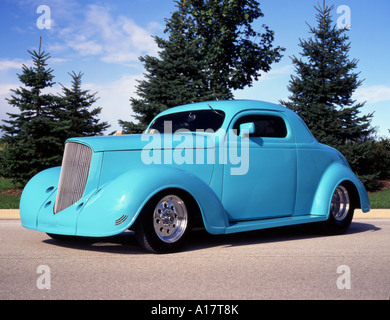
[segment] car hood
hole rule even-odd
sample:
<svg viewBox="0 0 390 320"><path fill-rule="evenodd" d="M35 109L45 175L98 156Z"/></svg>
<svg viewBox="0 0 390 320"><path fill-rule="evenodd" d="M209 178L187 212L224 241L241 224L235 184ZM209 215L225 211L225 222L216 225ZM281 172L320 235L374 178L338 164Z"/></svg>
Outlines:
<svg viewBox="0 0 390 320"><path fill-rule="evenodd" d="M208 133L182 133L179 135L171 135L139 134L112 136L98 136L90 137L70 138L65 142L71 142L80 143L88 146L95 152L112 151L131 150L154 149L164 148L164 143L168 149L174 148L180 145L180 148L193 148L200 145L201 141L203 138L203 144L200 146L209 147L215 145L207 139L213 136Z"/></svg>

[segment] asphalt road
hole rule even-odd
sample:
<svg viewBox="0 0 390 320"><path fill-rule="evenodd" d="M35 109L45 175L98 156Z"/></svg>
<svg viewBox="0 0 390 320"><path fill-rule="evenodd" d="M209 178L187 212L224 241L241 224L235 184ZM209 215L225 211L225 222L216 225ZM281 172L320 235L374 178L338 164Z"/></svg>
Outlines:
<svg viewBox="0 0 390 320"><path fill-rule="evenodd" d="M347 299L390 299L390 219L355 220L347 234L340 236L324 236L313 233L299 226L274 229L223 236L212 236L203 231L196 231L189 246L183 252L166 255L154 255L146 253L138 246L134 234L129 232L107 239L100 239L95 242L59 242L51 239L45 234L25 229L20 224L20 220L0 220L0 299L178 299Z"/></svg>

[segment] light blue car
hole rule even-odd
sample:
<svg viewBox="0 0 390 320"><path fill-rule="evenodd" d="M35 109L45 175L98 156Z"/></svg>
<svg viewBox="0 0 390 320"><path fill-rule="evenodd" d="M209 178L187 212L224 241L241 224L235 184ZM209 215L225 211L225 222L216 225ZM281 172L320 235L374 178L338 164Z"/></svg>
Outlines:
<svg viewBox="0 0 390 320"><path fill-rule="evenodd" d="M70 236L103 237L118 234L130 229L134 230L141 246L153 253L173 252L181 248L194 226L199 224L212 234L226 234L252 230L308 223L319 223L328 234L343 234L350 225L355 208L361 208L363 212L369 212L370 208L367 192L342 155L334 149L316 141L302 120L293 111L278 105L258 101L234 100L205 102L176 107L162 112L153 120L144 134L80 138L70 138L66 142L62 166L48 169L34 176L26 186L21 197L20 212L22 225L27 228L44 232L55 238Z"/></svg>

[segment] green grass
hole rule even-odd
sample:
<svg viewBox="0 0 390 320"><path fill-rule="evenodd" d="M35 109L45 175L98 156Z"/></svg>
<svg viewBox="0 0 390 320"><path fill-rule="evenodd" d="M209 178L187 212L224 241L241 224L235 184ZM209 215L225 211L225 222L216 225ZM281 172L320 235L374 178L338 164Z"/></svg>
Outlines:
<svg viewBox="0 0 390 320"><path fill-rule="evenodd" d="M374 209L380 209L378 208L385 209L383 208L389 209L390 207L390 189L385 189L378 192L372 193L369 194L369 196L371 204L371 208Z"/></svg>
<svg viewBox="0 0 390 320"><path fill-rule="evenodd" d="M0 209L18 209L19 207L20 196L8 195L0 194Z"/></svg>
<svg viewBox="0 0 390 320"><path fill-rule="evenodd" d="M0 209L18 209L19 207L20 195L16 195L14 194L19 192L22 188L22 186L13 184L11 180L0 177Z"/></svg>

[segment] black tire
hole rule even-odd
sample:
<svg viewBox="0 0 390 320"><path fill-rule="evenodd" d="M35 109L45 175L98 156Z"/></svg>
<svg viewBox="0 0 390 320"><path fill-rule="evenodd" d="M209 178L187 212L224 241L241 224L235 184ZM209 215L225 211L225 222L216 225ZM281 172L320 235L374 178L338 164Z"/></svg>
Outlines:
<svg viewBox="0 0 390 320"><path fill-rule="evenodd" d="M140 245L149 252L158 254L176 252L180 250L186 242L192 229L192 216L190 202L186 194L177 190L166 190L153 197L145 206L139 216L136 223L135 228L136 237Z"/></svg>
<svg viewBox="0 0 390 320"><path fill-rule="evenodd" d="M339 235L345 233L349 227L352 221L354 213L354 203L351 198L351 194L348 190L347 187L342 184L340 184L336 189L332 197L330 212L328 220L322 223L322 228L325 233L331 235Z"/></svg>

